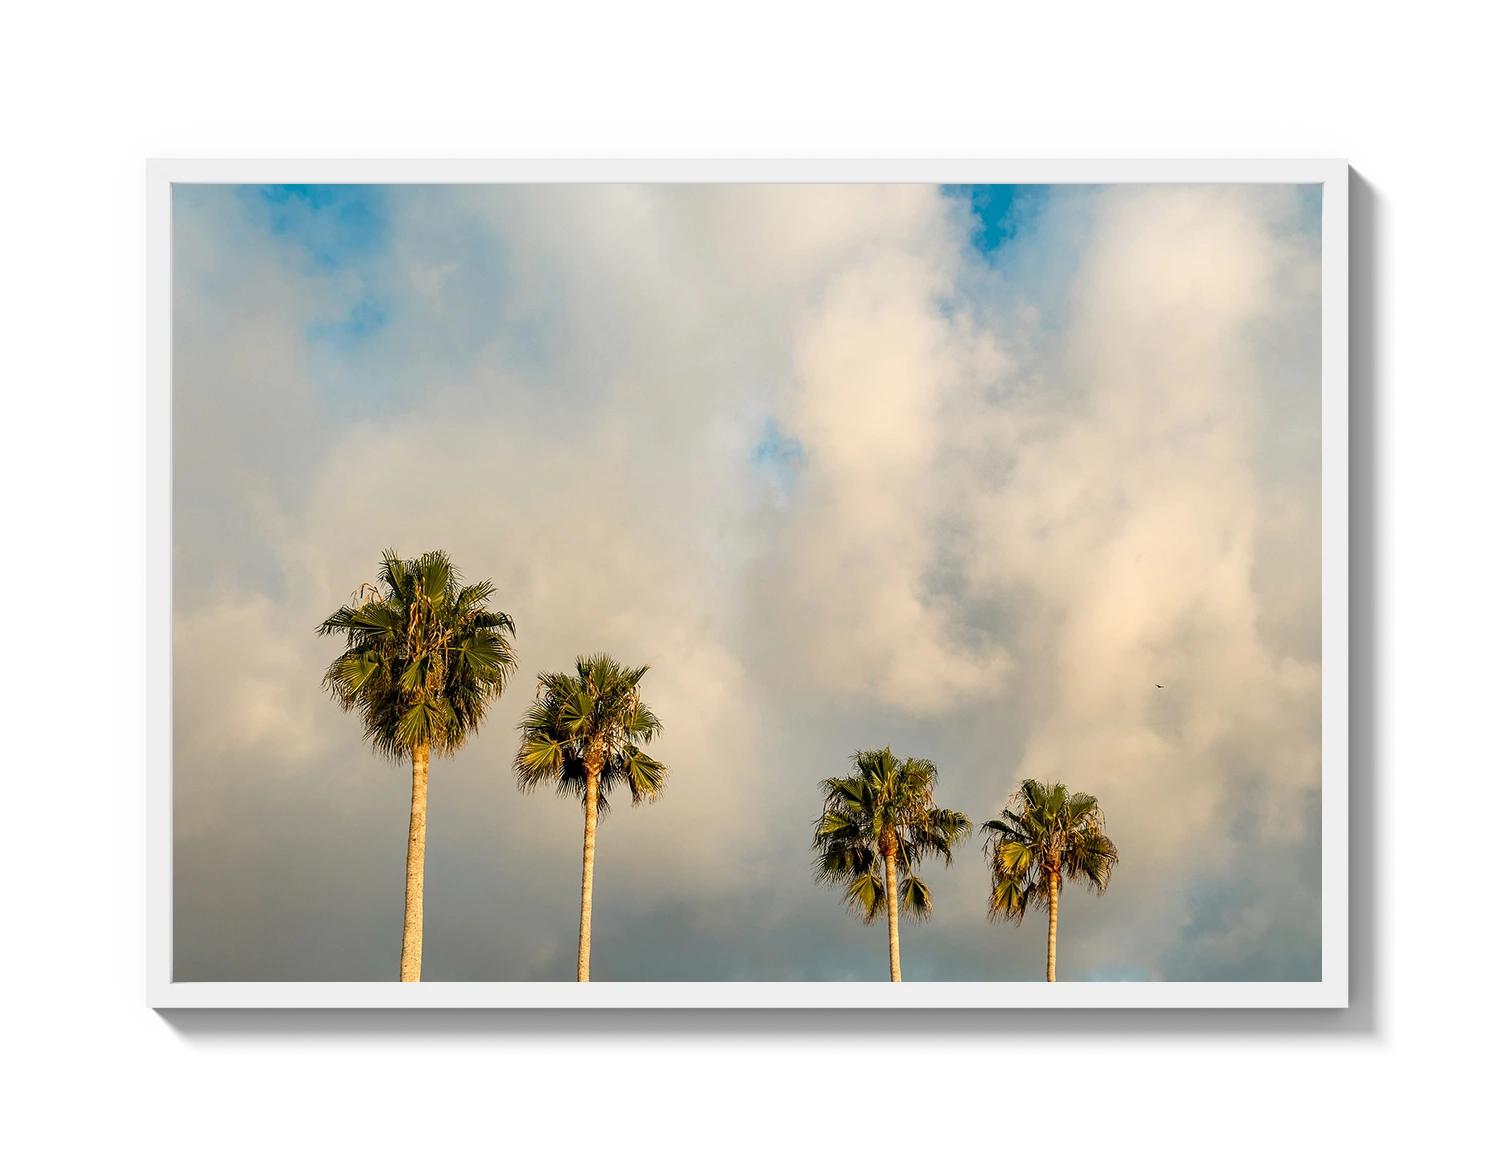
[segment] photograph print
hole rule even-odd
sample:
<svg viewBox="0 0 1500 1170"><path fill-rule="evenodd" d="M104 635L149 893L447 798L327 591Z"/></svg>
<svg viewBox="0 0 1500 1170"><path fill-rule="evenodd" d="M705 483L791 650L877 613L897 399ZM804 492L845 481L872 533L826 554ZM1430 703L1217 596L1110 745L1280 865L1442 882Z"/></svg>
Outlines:
<svg viewBox="0 0 1500 1170"><path fill-rule="evenodd" d="M1314 182L172 182L170 190L171 595L170 984L198 986L202 1003L252 1002L258 985L496 984L493 1004L529 985L576 985L666 1006L686 984L788 985L773 1002L835 1004L858 984L949 984L964 1003L1034 1003L1148 983L1164 1005L1207 985L1317 986L1327 977L1325 765L1325 652L1325 425L1326 366L1325 299L1325 184Z"/></svg>

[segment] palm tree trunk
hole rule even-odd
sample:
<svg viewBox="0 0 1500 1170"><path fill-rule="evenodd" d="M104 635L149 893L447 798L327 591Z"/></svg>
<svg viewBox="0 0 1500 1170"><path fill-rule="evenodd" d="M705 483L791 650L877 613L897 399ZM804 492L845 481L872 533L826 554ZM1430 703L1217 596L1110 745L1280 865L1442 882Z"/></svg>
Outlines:
<svg viewBox="0 0 1500 1170"><path fill-rule="evenodd" d="M592 893L599 792L598 771L590 771L587 776L583 861L577 975L577 982L590 982L589 966L590 962Z"/></svg>
<svg viewBox="0 0 1500 1170"><path fill-rule="evenodd" d="M1055 970L1057 925L1059 894L1059 878L1057 873L1053 872L1049 874L1049 918L1047 972L1047 981L1056 982Z"/></svg>
<svg viewBox="0 0 1500 1170"><path fill-rule="evenodd" d="M888 920L890 978L892 982L901 982L898 930L898 905L896 864L894 854L889 852L885 856L885 883Z"/></svg>
<svg viewBox="0 0 1500 1170"><path fill-rule="evenodd" d="M412 791L407 858L405 904L401 967L401 982L420 982L422 953L425 846L429 746L421 743L412 749Z"/></svg>

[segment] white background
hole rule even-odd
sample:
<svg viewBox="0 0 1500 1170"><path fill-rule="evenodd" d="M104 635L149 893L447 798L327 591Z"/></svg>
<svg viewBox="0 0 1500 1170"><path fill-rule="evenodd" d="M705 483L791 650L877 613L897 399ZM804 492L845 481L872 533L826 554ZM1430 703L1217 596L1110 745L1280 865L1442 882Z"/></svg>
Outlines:
<svg viewBox="0 0 1500 1170"><path fill-rule="evenodd" d="M1203 4L835 5L418 6L371 4L29 8L8 15L0 49L0 123L7 155L1 453L8 562L0 699L8 716L4 1039L6 1155L20 1165L97 1164L142 1154L158 1165L528 1164L801 1165L821 1161L1168 1165L1445 1164L1489 1128L1495 1028L1490 842L1496 769L1487 731L1495 705L1495 185L1491 10L1433 3L1403 24L1367 5ZM145 1007L141 945L146 712L165 701L143 685L143 526L148 427L141 410L144 161L149 156L1350 157L1352 181L1352 1008L1344 1012L1009 1014L155 1014Z"/></svg>

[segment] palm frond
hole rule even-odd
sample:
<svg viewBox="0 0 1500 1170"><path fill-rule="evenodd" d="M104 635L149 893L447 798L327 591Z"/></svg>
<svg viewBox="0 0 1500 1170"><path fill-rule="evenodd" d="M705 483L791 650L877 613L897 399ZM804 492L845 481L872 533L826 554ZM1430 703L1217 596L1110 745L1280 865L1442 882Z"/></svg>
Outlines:
<svg viewBox="0 0 1500 1170"><path fill-rule="evenodd" d="M539 782L560 780L564 769L564 760L567 749L566 741L558 740L543 732L523 738L514 765L521 791L530 792Z"/></svg>
<svg viewBox="0 0 1500 1170"><path fill-rule="evenodd" d="M1005 877L995 882L992 886L989 905L989 915L991 919L1002 918L1019 924L1023 919L1028 905L1035 901L1036 887L1012 877Z"/></svg>
<svg viewBox="0 0 1500 1170"><path fill-rule="evenodd" d="M495 585L487 580L463 586L454 593L453 607L456 612L466 612L482 610L483 605L495 594ZM492 616L509 621L505 614L496 614Z"/></svg>
<svg viewBox="0 0 1500 1170"><path fill-rule="evenodd" d="M392 549L387 548L382 554L379 578L388 591L388 595L404 604L409 604L411 597L410 579L411 567Z"/></svg>
<svg viewBox="0 0 1500 1170"><path fill-rule="evenodd" d="M325 677L325 683L343 707L348 710L356 703L363 688L379 675L383 664L379 654L372 650L350 650L341 655L331 664Z"/></svg>
<svg viewBox="0 0 1500 1170"><path fill-rule="evenodd" d="M931 891L921 879L915 876L909 876L902 881L898 887L898 905L902 913L917 919L929 919L932 913L932 902Z"/></svg>
<svg viewBox="0 0 1500 1170"><path fill-rule="evenodd" d="M392 631L400 624L401 612L384 600L356 608L347 606L342 607L323 621L318 628L319 634L324 636L338 632L379 634Z"/></svg>
<svg viewBox="0 0 1500 1170"><path fill-rule="evenodd" d="M873 922L879 918L885 906L885 887L882 879L875 872L866 872L857 875L848 882L843 899L845 906L866 924Z"/></svg>
<svg viewBox="0 0 1500 1170"><path fill-rule="evenodd" d="M666 766L646 754L633 744L627 744L619 750L617 760L611 761L607 768L611 776L619 775L628 786L633 803L656 800L664 790L666 775Z"/></svg>
<svg viewBox="0 0 1500 1170"><path fill-rule="evenodd" d="M450 585L456 583L457 574L443 551L431 551L418 558L418 574L421 592L428 599L439 600L448 598Z"/></svg>
<svg viewBox="0 0 1500 1170"><path fill-rule="evenodd" d="M839 843L830 842L829 846L818 853L814 865L815 879L828 884L838 884L860 874L877 872L879 861L876 854L867 846L856 840L847 840Z"/></svg>

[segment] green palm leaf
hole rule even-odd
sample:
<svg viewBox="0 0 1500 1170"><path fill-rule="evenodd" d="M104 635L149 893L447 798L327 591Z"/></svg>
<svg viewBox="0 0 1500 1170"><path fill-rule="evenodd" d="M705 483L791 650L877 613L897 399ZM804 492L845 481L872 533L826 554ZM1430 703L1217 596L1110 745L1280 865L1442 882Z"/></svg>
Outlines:
<svg viewBox="0 0 1500 1170"><path fill-rule="evenodd" d="M930 889L919 877L909 876L900 883L898 894L902 911L913 917L926 919L930 917L932 912L932 902Z"/></svg>
<svg viewBox="0 0 1500 1170"><path fill-rule="evenodd" d="M844 898L845 905L858 917L868 924L878 918L885 905L884 887L880 877L870 871L853 876L847 883Z"/></svg>

